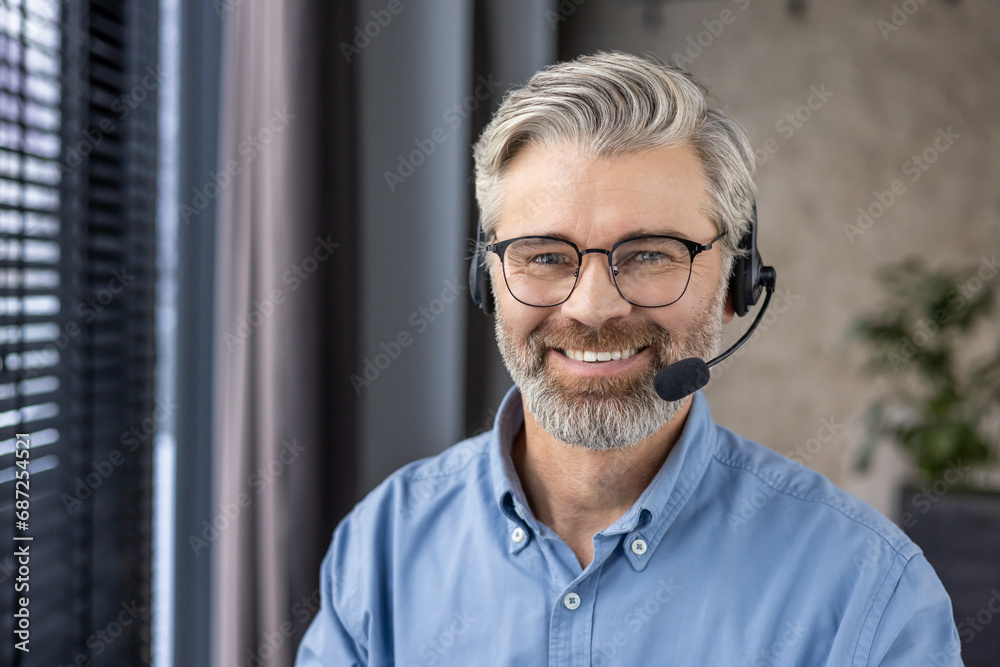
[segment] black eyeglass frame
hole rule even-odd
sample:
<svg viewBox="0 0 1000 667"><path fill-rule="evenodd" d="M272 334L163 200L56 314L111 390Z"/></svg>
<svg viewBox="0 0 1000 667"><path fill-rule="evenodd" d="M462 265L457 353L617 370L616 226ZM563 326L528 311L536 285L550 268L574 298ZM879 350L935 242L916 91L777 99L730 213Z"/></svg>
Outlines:
<svg viewBox="0 0 1000 667"><path fill-rule="evenodd" d="M531 307L548 308L563 304L570 298L578 283L584 254L601 253L606 255L613 282L621 297L634 306L644 308L657 308L669 306L681 299L689 286L694 259L698 254L712 249L715 243L726 235L728 231L723 231L705 245L692 240L670 235L645 235L627 238L615 243L611 249L591 248L580 250L576 244L563 238L543 235L532 235L517 237L487 245L484 250L497 254L501 262L505 283L511 296L520 303ZM617 282L618 268L613 264L612 257L617 248L624 244L643 239L669 239L680 242L687 248L690 254L690 261L688 275L683 289L677 298L667 303L655 306L649 306L633 302L623 294ZM541 239L561 242L570 245L578 254L578 263L574 276L574 284L565 298L561 301L548 305L538 305L525 302L518 298L510 287L503 262L506 249L515 242L526 239Z"/></svg>

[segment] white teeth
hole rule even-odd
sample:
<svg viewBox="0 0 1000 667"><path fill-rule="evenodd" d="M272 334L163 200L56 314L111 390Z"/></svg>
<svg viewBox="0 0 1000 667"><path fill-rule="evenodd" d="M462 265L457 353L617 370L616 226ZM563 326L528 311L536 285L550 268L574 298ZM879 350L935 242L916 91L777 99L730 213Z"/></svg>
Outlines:
<svg viewBox="0 0 1000 667"><path fill-rule="evenodd" d="M603 352L574 350L565 350L564 355L572 359L589 362L603 362L612 360L627 359L637 353L637 350L625 349L627 350L601 351Z"/></svg>

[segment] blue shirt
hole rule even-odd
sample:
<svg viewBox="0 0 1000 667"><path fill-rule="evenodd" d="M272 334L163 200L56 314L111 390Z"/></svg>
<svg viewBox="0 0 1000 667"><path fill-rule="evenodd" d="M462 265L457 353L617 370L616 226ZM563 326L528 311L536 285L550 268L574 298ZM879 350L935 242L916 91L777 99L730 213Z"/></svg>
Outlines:
<svg viewBox="0 0 1000 667"><path fill-rule="evenodd" d="M704 394L696 393L683 433L646 491L618 521L593 537L594 559L584 570L563 540L532 516L510 458L511 445L524 420L517 387L504 398L493 431L457 444L436 457L415 462L394 473L359 503L337 528L321 571L321 608L300 644L296 666L526 665L531 666L669 665L706 667L789 665L838 667L876 665L908 667L961 665L959 640L948 595L919 548L883 515L803 466L714 424Z"/></svg>

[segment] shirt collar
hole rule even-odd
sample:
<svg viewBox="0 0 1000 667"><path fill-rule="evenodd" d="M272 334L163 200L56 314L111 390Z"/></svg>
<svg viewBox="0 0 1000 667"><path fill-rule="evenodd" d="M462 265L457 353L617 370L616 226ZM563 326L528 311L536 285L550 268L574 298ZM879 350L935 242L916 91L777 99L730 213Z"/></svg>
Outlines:
<svg viewBox="0 0 1000 667"><path fill-rule="evenodd" d="M509 535L518 529L522 530L522 540L510 542L509 553L517 553L527 545L532 534L538 532L537 522L531 517L524 493L512 461L511 454L514 440L525 421L520 391L514 385L505 395L496 415L490 439L489 450L491 472L495 499L500 510L507 518Z"/></svg>
<svg viewBox="0 0 1000 667"><path fill-rule="evenodd" d="M691 407L682 433L664 463L642 495L624 515L600 534L609 535L626 534L624 552L630 563L638 570L643 569L670 526L700 480L716 449L716 435L707 400L699 390L693 395ZM524 422L520 390L515 386L508 391L500 405L491 435L490 462L495 497L498 507L507 518L512 530L518 527L529 528L525 533L539 532L537 522L532 516L511 458L513 442ZM638 538L647 544L639 555L629 546ZM527 545L528 539L512 544L511 552L516 553Z"/></svg>

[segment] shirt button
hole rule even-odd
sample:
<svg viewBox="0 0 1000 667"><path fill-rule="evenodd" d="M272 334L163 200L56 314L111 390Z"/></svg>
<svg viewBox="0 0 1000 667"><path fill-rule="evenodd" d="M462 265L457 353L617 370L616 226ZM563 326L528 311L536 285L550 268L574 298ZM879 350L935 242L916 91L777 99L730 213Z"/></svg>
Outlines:
<svg viewBox="0 0 1000 667"><path fill-rule="evenodd" d="M635 539L631 544L631 549L633 553L640 556L644 554L647 550L647 544L644 540L640 539Z"/></svg>
<svg viewBox="0 0 1000 667"><path fill-rule="evenodd" d="M511 538L515 543L519 543L523 541L525 537L525 532L522 528L518 527L512 531Z"/></svg>
<svg viewBox="0 0 1000 667"><path fill-rule="evenodd" d="M571 592L564 597L563 603L566 608L570 610L576 610L580 606L581 600L580 596L576 592Z"/></svg>

